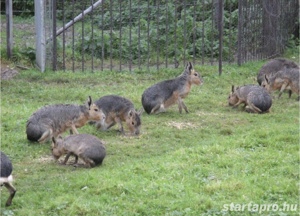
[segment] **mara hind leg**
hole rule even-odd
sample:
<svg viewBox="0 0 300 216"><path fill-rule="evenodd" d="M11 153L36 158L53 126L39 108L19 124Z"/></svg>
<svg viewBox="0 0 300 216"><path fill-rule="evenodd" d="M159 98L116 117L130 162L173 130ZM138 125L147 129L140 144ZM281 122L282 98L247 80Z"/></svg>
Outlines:
<svg viewBox="0 0 300 216"><path fill-rule="evenodd" d="M252 103L250 101L246 107L246 111L250 113L262 113L262 110L261 110Z"/></svg>
<svg viewBox="0 0 300 216"><path fill-rule="evenodd" d="M114 118L109 115L108 115L106 119L103 122L102 120L97 122L96 126L98 130L99 129L100 129L104 131L108 130L110 128L116 124L116 123L114 119Z"/></svg>
<svg viewBox="0 0 300 216"><path fill-rule="evenodd" d="M161 112L165 112L166 111L165 107L163 103L159 103L155 105L152 109L150 113L151 114L157 114Z"/></svg>
<svg viewBox="0 0 300 216"><path fill-rule="evenodd" d="M46 130L38 140L39 143L42 143L49 139L50 139L53 134L53 133L52 129L47 129L49 130Z"/></svg>
<svg viewBox="0 0 300 216"><path fill-rule="evenodd" d="M289 83L284 82L281 87L278 97L278 100L280 98L284 90L287 88L288 84Z"/></svg>
<svg viewBox="0 0 300 216"><path fill-rule="evenodd" d="M179 101L178 101L180 97L178 92L176 91L174 92L173 93L171 97L170 97L165 101L164 101L163 105L164 109L166 109L176 103L176 102L179 103ZM182 108L180 106L179 111L181 113Z"/></svg>
<svg viewBox="0 0 300 216"><path fill-rule="evenodd" d="M85 162L85 167L90 168L95 167L95 164L93 160L86 158L82 160Z"/></svg>
<svg viewBox="0 0 300 216"><path fill-rule="evenodd" d="M9 191L10 195L6 203L6 206L10 206L12 202L13 197L14 198L16 191L16 190L10 182L5 182L4 185Z"/></svg>

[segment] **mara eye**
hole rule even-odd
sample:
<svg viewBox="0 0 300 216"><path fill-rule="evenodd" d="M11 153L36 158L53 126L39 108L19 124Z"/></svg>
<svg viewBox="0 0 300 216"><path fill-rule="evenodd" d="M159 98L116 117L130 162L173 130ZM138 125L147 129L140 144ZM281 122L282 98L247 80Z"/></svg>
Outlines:
<svg viewBox="0 0 300 216"><path fill-rule="evenodd" d="M132 122L132 126L133 125L136 123Z"/></svg>
<svg viewBox="0 0 300 216"><path fill-rule="evenodd" d="M94 110L94 111L98 112L99 111L96 107Z"/></svg>
<svg viewBox="0 0 300 216"><path fill-rule="evenodd" d="M194 76L198 76L198 74L196 73L194 73Z"/></svg>

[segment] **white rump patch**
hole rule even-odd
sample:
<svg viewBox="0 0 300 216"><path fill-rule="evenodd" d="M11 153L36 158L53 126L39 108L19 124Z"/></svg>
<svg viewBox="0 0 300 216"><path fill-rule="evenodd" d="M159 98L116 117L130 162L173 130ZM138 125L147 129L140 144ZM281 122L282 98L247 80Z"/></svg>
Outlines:
<svg viewBox="0 0 300 216"><path fill-rule="evenodd" d="M0 181L1 186L2 184L8 182L12 182L13 180L13 178L11 174L10 176L6 177L2 177L1 176Z"/></svg>

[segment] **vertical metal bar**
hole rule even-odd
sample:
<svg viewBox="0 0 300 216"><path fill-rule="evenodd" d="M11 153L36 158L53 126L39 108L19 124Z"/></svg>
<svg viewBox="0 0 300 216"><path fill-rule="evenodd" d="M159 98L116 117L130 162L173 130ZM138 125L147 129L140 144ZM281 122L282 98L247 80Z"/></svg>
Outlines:
<svg viewBox="0 0 300 216"><path fill-rule="evenodd" d="M141 66L140 68L141 64L141 60L140 56L141 50L141 43L140 39L141 41L140 32L140 13L141 15L140 6L140 0L138 0L138 4L137 8L138 12L138 67L140 70Z"/></svg>
<svg viewBox="0 0 300 216"><path fill-rule="evenodd" d="M63 54L62 59L63 57L62 61L63 59L63 70L64 72L66 68L65 61L65 12L64 8L65 0L62 0L62 8L63 24L63 37L62 35L63 39Z"/></svg>
<svg viewBox="0 0 300 216"><path fill-rule="evenodd" d="M205 29L204 25L205 21L204 10L205 0L203 0L202 3L202 41L201 45L202 43L201 47L202 51L201 57L202 55L202 66L204 63L204 47L205 47L204 45Z"/></svg>
<svg viewBox="0 0 300 216"><path fill-rule="evenodd" d="M7 51L7 55L8 59L11 59L12 55L13 43L13 15L12 0L6 0L6 24L7 28L6 33Z"/></svg>
<svg viewBox="0 0 300 216"><path fill-rule="evenodd" d="M74 39L75 41L75 32L74 28L75 28L73 24L72 29L72 70L74 73L75 69L75 54L74 49L75 43ZM73 21L74 23L75 13L75 11L74 13L75 9L74 7L75 3L74 0L72 0L72 13Z"/></svg>
<svg viewBox="0 0 300 216"><path fill-rule="evenodd" d="M255 21L255 33L256 31L255 38L255 55L257 60L259 57L258 49L260 42L259 34L258 31L260 31L260 27L261 13L261 8L259 6L259 2L256 0L255 3L256 18Z"/></svg>
<svg viewBox="0 0 300 216"><path fill-rule="evenodd" d="M195 51L196 48L195 43L196 39L196 35L195 30L196 32L196 0L194 0L193 3L193 30L192 28L193 36L193 64L195 64L195 60L196 52L195 53L196 49Z"/></svg>
<svg viewBox="0 0 300 216"><path fill-rule="evenodd" d="M168 39L169 31L169 27L168 12L169 14L168 7L168 0L165 0L165 4L166 16L166 34L165 32L166 37L166 41L165 54L166 58L165 56L165 66L167 69L168 65L168 53L169 55L168 48Z"/></svg>
<svg viewBox="0 0 300 216"><path fill-rule="evenodd" d="M129 53L130 51L129 58L130 58L129 61L129 70L131 73L132 67L132 10L131 12L132 8L132 0L129 0L129 20L130 18L129 23Z"/></svg>
<svg viewBox="0 0 300 216"><path fill-rule="evenodd" d="M175 48L174 53L174 65L176 69L179 65L179 63L177 59L177 1L174 2L175 14L175 18L174 22L175 20L174 37L174 50Z"/></svg>
<svg viewBox="0 0 300 216"><path fill-rule="evenodd" d="M183 41L184 39L184 46L183 44L184 48L183 58L184 60L184 66L186 63L186 49L187 43L186 38L187 40L186 31L187 31L186 24L186 6L187 8L186 4L186 0L184 0L184 4L183 2L184 6L184 36Z"/></svg>
<svg viewBox="0 0 300 216"><path fill-rule="evenodd" d="M57 46L56 29L56 0L52 0L52 17L53 21L52 32L52 37L53 43L52 52L53 50L52 57L52 67L53 71L56 71L57 69Z"/></svg>
<svg viewBox="0 0 300 216"><path fill-rule="evenodd" d="M94 53L95 47L94 42L95 44L94 37L94 2L95 1L91 0L92 7L91 16L91 32L92 48L92 52L91 67L91 71L94 72Z"/></svg>
<svg viewBox="0 0 300 216"><path fill-rule="evenodd" d="M75 51L74 53L75 45L75 28L73 24L72 29L72 70L74 73L75 69ZM74 23L75 13L75 11L74 13L75 9L74 7L75 3L74 0L72 0L72 13L73 21Z"/></svg>
<svg viewBox="0 0 300 216"><path fill-rule="evenodd" d="M237 61L239 62L237 62L240 67L242 63L242 46L241 48L242 44L242 32L243 14L242 9L243 11L243 0L239 0L238 5L238 56Z"/></svg>
<svg viewBox="0 0 300 216"><path fill-rule="evenodd" d="M232 45L231 47L232 41L232 2L233 1L229 0L229 20L228 18L229 22L229 30L228 39L229 37L228 46L229 50L228 55L229 53L228 60L230 64L232 60L231 56L232 56L231 52L232 54Z"/></svg>
<svg viewBox="0 0 300 216"><path fill-rule="evenodd" d="M45 11L50 11L46 9L47 4L43 1L37 0L35 0L35 18L35 22L36 42L36 54L35 52L36 59L36 63L42 73L43 72L45 71L46 55L46 39L45 41L46 35L46 31L45 30L47 25L45 25ZM6 31L9 31L8 27ZM48 18L47 16L47 20L49 20Z"/></svg>
<svg viewBox="0 0 300 216"><path fill-rule="evenodd" d="M252 10L251 11L250 16L251 14L251 28L252 30L253 28L252 33L254 29L254 33L251 39L251 43L254 44L250 47L252 48L251 51L251 60L254 60L255 58L255 48L256 50L255 43L256 39L255 22L256 16L255 12L256 14L255 5L255 0L252 0L251 5Z"/></svg>
<svg viewBox="0 0 300 216"><path fill-rule="evenodd" d="M103 66L104 56L105 58L104 53L104 6L102 3L101 8L101 50L102 48L101 53L101 71L103 71Z"/></svg>
<svg viewBox="0 0 300 216"><path fill-rule="evenodd" d="M84 18L85 20L84 11L84 5L86 4L83 4L82 7L82 17L81 26L82 30L81 28L82 34L81 34L82 36L81 41L82 45L81 43L82 47L81 46L82 50L82 52L81 56L82 54L81 58L82 56L81 65L82 63L81 68L83 73L84 71Z"/></svg>
<svg viewBox="0 0 300 216"><path fill-rule="evenodd" d="M218 16L219 25L218 23L219 29L219 75L223 74L222 73L222 62L223 58L222 60L223 44L223 0L219 0L219 13L218 11L219 18Z"/></svg>
<svg viewBox="0 0 300 216"><path fill-rule="evenodd" d="M112 12L113 8L113 2L114 1L110 0L109 4L110 4L109 8L110 12L109 10L110 16L110 43L109 41L110 47L110 71L112 71L112 40L113 24L113 16Z"/></svg>
<svg viewBox="0 0 300 216"><path fill-rule="evenodd" d="M160 0L157 0L156 2L157 6L156 4L157 8L157 38L156 42L157 50L157 59L156 63L157 67L157 70L159 70L159 57L160 51L159 47L160 49L159 44L159 26L160 12L159 14L160 10L159 12L160 6Z"/></svg>
<svg viewBox="0 0 300 216"><path fill-rule="evenodd" d="M249 34L244 34L243 39L244 44L243 42L244 58L244 62L247 62L249 57L248 54L248 47L245 45L249 44L248 42L249 36L247 35ZM248 0L243 3L245 3L245 7L246 9L244 13L245 13L245 20L246 18L245 27L246 33L247 33L247 29L249 29L250 25L248 20L246 19L249 19L248 12L249 14L248 1L250 0Z"/></svg>
<svg viewBox="0 0 300 216"><path fill-rule="evenodd" d="M215 21L214 16L214 6L213 2L217 0L212 0L212 4L211 19L212 20L211 23L212 38L214 38L211 41L210 48L211 54L211 58L210 60L212 66L213 64L213 44L215 37L215 30L214 19Z"/></svg>
<svg viewBox="0 0 300 216"><path fill-rule="evenodd" d="M119 29L119 56L120 62L119 67L119 71L122 71L122 3L121 5L122 1L123 0L119 0L119 9L120 19L119 26L120 24Z"/></svg>
<svg viewBox="0 0 300 216"><path fill-rule="evenodd" d="M150 27L150 4L148 0L147 3L147 70L149 71L150 54L150 33L149 35Z"/></svg>

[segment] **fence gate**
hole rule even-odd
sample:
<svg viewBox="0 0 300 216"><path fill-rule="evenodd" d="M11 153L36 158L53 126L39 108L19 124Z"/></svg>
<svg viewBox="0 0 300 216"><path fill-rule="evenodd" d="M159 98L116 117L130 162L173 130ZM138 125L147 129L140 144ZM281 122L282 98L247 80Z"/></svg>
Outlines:
<svg viewBox="0 0 300 216"><path fill-rule="evenodd" d="M299 11L299 4L298 0L215 0L157 0L149 1L135 0L121 1L105 0L100 1L86 0L79 1L71 0L45 0L45 21L47 25L46 56L50 58L46 64L54 70L92 71L115 70L119 71L128 70L171 68L183 67L186 61L191 61L195 64L219 64L219 73L221 73L222 64L235 62L239 64L252 60L271 58L281 54L286 46L291 34L300 23L296 24Z"/></svg>

